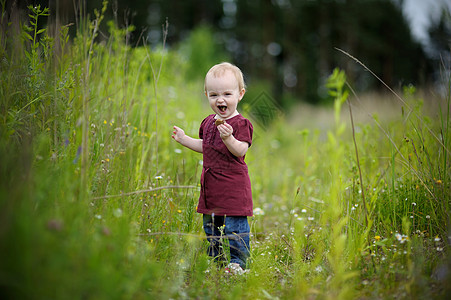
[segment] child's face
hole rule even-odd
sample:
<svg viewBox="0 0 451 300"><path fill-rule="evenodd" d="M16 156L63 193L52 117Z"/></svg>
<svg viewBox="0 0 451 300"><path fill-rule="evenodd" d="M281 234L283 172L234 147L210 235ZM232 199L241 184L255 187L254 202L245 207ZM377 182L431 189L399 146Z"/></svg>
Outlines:
<svg viewBox="0 0 451 300"><path fill-rule="evenodd" d="M236 109L239 102L243 97L246 89L239 90L238 82L235 77L231 71L226 71L224 74L218 77L214 77L212 74L207 75L206 82L206 95L209 101L211 107L214 112L222 119L226 119L235 116L237 113Z"/></svg>

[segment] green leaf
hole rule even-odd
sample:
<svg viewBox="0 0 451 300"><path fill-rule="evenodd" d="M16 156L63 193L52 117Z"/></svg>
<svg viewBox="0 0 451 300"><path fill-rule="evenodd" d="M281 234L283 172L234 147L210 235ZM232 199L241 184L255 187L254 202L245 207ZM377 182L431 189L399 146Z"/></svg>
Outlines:
<svg viewBox="0 0 451 300"><path fill-rule="evenodd" d="M330 96L335 97L338 95L336 91L332 90L328 90L330 91L328 92Z"/></svg>
<svg viewBox="0 0 451 300"><path fill-rule="evenodd" d="M337 141L334 135L330 132L327 133L329 143L334 147L337 145Z"/></svg>
<svg viewBox="0 0 451 300"><path fill-rule="evenodd" d="M40 34L46 31L45 27L44 29L40 29L37 33L38 34Z"/></svg>
<svg viewBox="0 0 451 300"><path fill-rule="evenodd" d="M23 28L25 30L30 32L33 31L33 28L29 27L28 25L24 25Z"/></svg>
<svg viewBox="0 0 451 300"><path fill-rule="evenodd" d="M33 41L33 39L30 34L26 33L28 32L23 32L23 35L28 39L31 41Z"/></svg>
<svg viewBox="0 0 451 300"><path fill-rule="evenodd" d="M337 135L341 135L345 130L346 129L346 125L343 123L342 123L338 126L337 131Z"/></svg>
<svg viewBox="0 0 451 300"><path fill-rule="evenodd" d="M383 247L386 247L385 241L386 243L387 239L382 240L384 241L378 241L374 243L375 245Z"/></svg>
<svg viewBox="0 0 451 300"><path fill-rule="evenodd" d="M344 90L342 98L343 103L344 102L348 99L349 93L349 91L348 90Z"/></svg>

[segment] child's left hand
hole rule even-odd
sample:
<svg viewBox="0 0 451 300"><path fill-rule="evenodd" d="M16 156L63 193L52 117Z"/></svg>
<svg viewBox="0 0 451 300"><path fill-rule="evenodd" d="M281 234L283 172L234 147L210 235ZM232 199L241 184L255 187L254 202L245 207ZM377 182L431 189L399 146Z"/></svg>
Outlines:
<svg viewBox="0 0 451 300"><path fill-rule="evenodd" d="M217 126L218 129L220 133L220 137L224 140L231 136L233 132L233 127L225 122L222 124Z"/></svg>

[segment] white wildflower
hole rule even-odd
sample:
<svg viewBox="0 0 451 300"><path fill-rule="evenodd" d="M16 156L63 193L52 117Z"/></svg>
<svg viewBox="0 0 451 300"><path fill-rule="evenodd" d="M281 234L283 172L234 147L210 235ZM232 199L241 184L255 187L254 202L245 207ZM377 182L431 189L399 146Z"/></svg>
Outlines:
<svg viewBox="0 0 451 300"><path fill-rule="evenodd" d="M258 207L254 209L253 212L254 215L265 215L264 209L263 211L262 209Z"/></svg>
<svg viewBox="0 0 451 300"><path fill-rule="evenodd" d="M117 216L117 218L121 217L123 213L121 209L122 208L119 208L115 209L113 213L116 218Z"/></svg>

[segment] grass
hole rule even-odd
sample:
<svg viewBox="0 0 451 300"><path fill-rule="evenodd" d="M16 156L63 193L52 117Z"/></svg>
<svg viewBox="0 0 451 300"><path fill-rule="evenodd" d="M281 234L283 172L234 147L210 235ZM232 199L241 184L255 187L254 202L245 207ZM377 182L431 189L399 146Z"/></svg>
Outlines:
<svg viewBox="0 0 451 300"><path fill-rule="evenodd" d="M200 217L196 212L202 156L182 148L170 138L172 125L182 126L189 135L196 137L200 120L211 112L202 94L202 82L188 80L184 75L196 70L177 49L151 49L147 46L132 48L126 44L128 29L120 29L102 17L102 10L95 15L93 21L81 20L74 39L68 38L68 26L58 27L56 37L33 25L34 19L47 17L48 11L30 7L31 18L15 23L2 11L0 109L0 255L0 293L3 298L90 298L94 299L203 298L317 299L442 298L448 293L449 269L450 131L449 117L450 95L422 95L412 87L406 87L399 97L391 91L389 100L377 95L369 101L363 95L353 94L344 73L337 71L329 79L328 89L335 100L334 108L301 108L264 124L244 106L243 113L254 121L255 139L246 158L252 182L255 214L250 220L252 235L250 273L241 277L228 277L208 259ZM97 42L99 22L109 23L108 39ZM377 111L376 103L387 103L388 109ZM354 125L350 123L348 103L352 109ZM245 97L243 102L256 103Z"/></svg>

